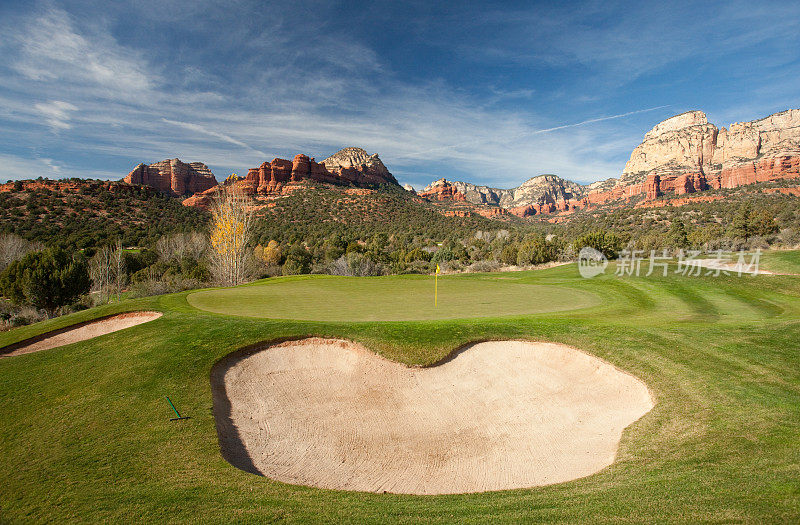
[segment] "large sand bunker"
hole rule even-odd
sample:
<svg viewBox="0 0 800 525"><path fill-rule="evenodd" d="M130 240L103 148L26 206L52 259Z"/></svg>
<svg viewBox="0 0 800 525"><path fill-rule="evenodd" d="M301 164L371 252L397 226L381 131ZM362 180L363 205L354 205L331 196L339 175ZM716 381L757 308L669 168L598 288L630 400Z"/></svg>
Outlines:
<svg viewBox="0 0 800 525"><path fill-rule="evenodd" d="M90 339L144 323L161 317L162 312L144 311L131 312L115 315L75 325L41 335L0 349L0 357L8 357L50 349L69 344Z"/></svg>
<svg viewBox="0 0 800 525"><path fill-rule="evenodd" d="M463 493L529 487L568 481L594 473L613 463L623 429L649 411L654 404L645 383L601 360L573 348L557 344L513 341L475 343L436 367L411 368L380 357L361 346L347 341L312 338L234 354L217 364L212 372L214 410L222 453L234 466L284 482L334 489L417 494Z"/></svg>

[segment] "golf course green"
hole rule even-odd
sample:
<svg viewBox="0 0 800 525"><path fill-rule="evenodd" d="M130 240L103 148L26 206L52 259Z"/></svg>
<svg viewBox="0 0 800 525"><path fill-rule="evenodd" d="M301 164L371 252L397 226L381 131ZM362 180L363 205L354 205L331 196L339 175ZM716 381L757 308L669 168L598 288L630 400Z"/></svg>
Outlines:
<svg viewBox="0 0 800 525"><path fill-rule="evenodd" d="M500 276L489 275L479 278L463 275L440 276L438 280L438 301L434 302L435 284L429 276L410 275L403 276L360 278L324 276L287 277L271 279L246 286L201 291L187 295L188 303L199 309L221 314L265 318L342 321L401 321L505 316L569 310L596 305L600 301L590 293L566 286L528 284L519 277L506 275Z"/></svg>
<svg viewBox="0 0 800 525"><path fill-rule="evenodd" d="M342 278L315 276L271 279L235 288L202 290L122 301L0 334L0 347L77 323L127 311L163 311L159 319L92 339L34 353L0 359L0 452L3 480L0 486L0 522L109 521L236 523L347 521L360 523L407 522L695 522L799 522L800 513L800 276L755 275L617 277L612 262L604 275L583 280L573 264L535 271L439 277L439 306L433 307L433 276ZM424 496L338 491L285 484L235 468L221 456L212 409L211 370L219 360L239 349L264 342L311 336L351 339L389 359L409 365L434 365L468 342L496 339L521 339L562 343L595 355L644 381L656 402L652 410L624 431L614 464L598 473L568 482L534 488L460 495ZM763 260L787 270L800 267L798 252L783 252ZM169 421L174 416L165 395L188 420Z"/></svg>

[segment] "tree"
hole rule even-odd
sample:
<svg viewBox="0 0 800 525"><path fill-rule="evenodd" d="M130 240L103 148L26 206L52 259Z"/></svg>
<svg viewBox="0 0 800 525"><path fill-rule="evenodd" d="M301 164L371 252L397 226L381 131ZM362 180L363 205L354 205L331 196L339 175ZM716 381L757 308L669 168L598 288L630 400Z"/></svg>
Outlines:
<svg viewBox="0 0 800 525"><path fill-rule="evenodd" d="M600 231L584 235L575 240L573 245L576 253L579 253L582 248L586 247L590 247L602 253L607 258L612 259L617 257L617 252L621 249L622 243L620 239L615 234L603 231Z"/></svg>
<svg viewBox="0 0 800 525"><path fill-rule="evenodd" d="M773 214L766 209L754 209L750 202L747 202L742 205L734 216L730 227L730 231L733 236L746 240L753 236L766 236L774 233L778 231L778 227Z"/></svg>
<svg viewBox="0 0 800 525"><path fill-rule="evenodd" d="M772 213L771 213L766 209L760 209L752 212L749 218L750 229L753 235L756 235L764 237L776 233L779 228Z"/></svg>
<svg viewBox="0 0 800 525"><path fill-rule="evenodd" d="M89 291L90 281L87 264L82 258L73 257L63 249L55 248L29 254L21 259L10 264L0 275L0 291L15 304L31 306L43 310L51 317L59 307L72 304L82 295Z"/></svg>
<svg viewBox="0 0 800 525"><path fill-rule="evenodd" d="M99 248L89 263L89 274L94 285L100 292L102 296L109 297L113 294L116 294L118 299L126 282L127 277L126 266L126 260L120 239L114 245L106 246Z"/></svg>
<svg viewBox="0 0 800 525"><path fill-rule="evenodd" d="M198 261L202 257L206 250L208 242L204 235L198 232L191 232L189 233L176 233L162 236L157 242L155 246L155 250L163 262L169 262L175 259L179 261L188 257Z"/></svg>
<svg viewBox="0 0 800 525"><path fill-rule="evenodd" d="M671 247L680 248L687 248L689 245L689 236L684 222L678 219L674 219L667 235L667 242Z"/></svg>
<svg viewBox="0 0 800 525"><path fill-rule="evenodd" d="M210 255L211 271L217 281L230 285L236 285L245 281L249 276L252 265L248 264L252 252L247 248L252 232L254 215L249 203L248 197L241 190L236 185L223 188L212 206L212 215L210 233Z"/></svg>
<svg viewBox="0 0 800 525"><path fill-rule="evenodd" d="M456 258L454 253L452 249L448 246L441 246L433 255L431 259L431 263L434 267L437 264L443 263L451 261Z"/></svg>
<svg viewBox="0 0 800 525"><path fill-rule="evenodd" d="M254 249L254 253L257 259L263 262L266 267L276 266L279 265L282 257L280 244L274 240L270 240L266 247L259 245Z"/></svg>
<svg viewBox="0 0 800 525"><path fill-rule="evenodd" d="M338 259L329 265L328 270L331 275L350 276L373 276L381 274L380 266L378 265L366 255L358 253L351 253L342 256Z"/></svg>
<svg viewBox="0 0 800 525"><path fill-rule="evenodd" d="M500 262L504 264L510 265L514 265L517 263L518 253L518 248L515 243L509 243L503 247L499 257Z"/></svg>
<svg viewBox="0 0 800 525"><path fill-rule="evenodd" d="M309 273L312 258L310 253L304 248L298 244L295 244L288 252L282 271L283 275L296 275Z"/></svg>
<svg viewBox="0 0 800 525"><path fill-rule="evenodd" d="M557 249L555 245L547 242L544 237L536 236L523 242L518 251L516 264L519 266L523 266L531 264L540 264L557 259Z"/></svg>
<svg viewBox="0 0 800 525"><path fill-rule="evenodd" d="M5 268L14 261L20 259L27 254L33 251L41 250L41 246L30 242L15 234L2 234L0 237L0 269Z"/></svg>
<svg viewBox="0 0 800 525"><path fill-rule="evenodd" d="M742 205L734 216L730 226L730 232L733 237L741 238L747 240L752 234L749 218L752 210L751 204L749 202Z"/></svg>

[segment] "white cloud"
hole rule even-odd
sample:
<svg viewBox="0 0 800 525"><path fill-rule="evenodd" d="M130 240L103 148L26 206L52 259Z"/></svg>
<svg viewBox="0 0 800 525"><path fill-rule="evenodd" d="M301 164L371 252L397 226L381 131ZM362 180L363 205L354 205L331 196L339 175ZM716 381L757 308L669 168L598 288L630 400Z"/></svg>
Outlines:
<svg viewBox="0 0 800 525"><path fill-rule="evenodd" d="M176 121L164 118L160 119L166 123L174 125L192 131L220 139L221 140L250 150L262 156L268 155L260 150L256 150L246 143L234 138L230 135L207 129L206 127L196 124Z"/></svg>
<svg viewBox="0 0 800 525"><path fill-rule="evenodd" d="M33 107L44 116L47 123L53 130L68 129L72 127L69 123L70 118L70 113L79 110L76 106L67 102L54 100L46 103L37 103Z"/></svg>
<svg viewBox="0 0 800 525"><path fill-rule="evenodd" d="M140 95L150 90L154 74L139 54L121 46L109 35L102 33L91 38L79 32L69 14L62 9L51 7L24 26L16 34L16 40L19 46L19 55L12 67L30 80L75 83L111 91L114 97Z"/></svg>
<svg viewBox="0 0 800 525"><path fill-rule="evenodd" d="M14 142L59 164L57 150L116 157L131 165L176 156L188 161L204 161L218 171L240 171L276 156L288 157L301 152L322 158L344 146L357 145L379 153L389 168L416 185L424 185L423 177L435 178L450 171L475 182L508 187L545 171L585 182L619 175L629 152L638 144L644 131L622 119L648 110L653 124L670 115L665 106L632 111L604 108L602 96L586 97L575 121L561 116L545 119L537 110L538 91L490 86L490 97L478 99L444 80L411 83L398 75L367 45L326 32L326 26L305 19L301 35L291 17L282 18L279 11L265 26L242 24L241 32L213 31L220 10L212 5L211 19L165 4L161 8L208 38L214 55L237 57L233 63L206 65L201 57L194 63L175 50L176 57L158 57L133 48L134 43L115 39L106 22L81 25L84 18L54 7L42 9L20 25L0 27L8 37L0 46L0 69L5 65L12 75L0 75L0 120L0 140L11 138L14 125L23 130L13 134ZM652 24L635 12L603 32L579 23L567 35L558 19L547 25L547 13L539 15L552 33L563 33L541 52L553 51L551 59L607 66L607 72L633 66L632 75L691 52L692 43L657 46ZM43 120L55 133L37 133ZM697 23L692 21L678 36L693 32ZM31 170L43 169L41 160L32 160ZM154 15L151 22L165 19ZM466 24L459 31L470 32Z"/></svg>
<svg viewBox="0 0 800 525"><path fill-rule="evenodd" d="M56 178L78 176L86 178L99 178L106 179L111 178L109 172L98 170L88 170L81 168L64 166L59 162L49 158L36 157L30 158L14 155L0 153L0 181L27 179L42 177L49 178Z"/></svg>

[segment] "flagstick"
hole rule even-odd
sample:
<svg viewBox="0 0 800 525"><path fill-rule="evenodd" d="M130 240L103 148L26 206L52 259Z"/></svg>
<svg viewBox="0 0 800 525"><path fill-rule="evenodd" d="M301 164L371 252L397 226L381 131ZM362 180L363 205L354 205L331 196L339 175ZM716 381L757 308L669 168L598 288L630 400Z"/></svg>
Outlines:
<svg viewBox="0 0 800 525"><path fill-rule="evenodd" d="M437 263L435 271L435 307L439 306L438 305L438 275L440 271L440 267L439 267L438 263Z"/></svg>

